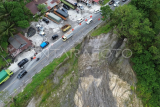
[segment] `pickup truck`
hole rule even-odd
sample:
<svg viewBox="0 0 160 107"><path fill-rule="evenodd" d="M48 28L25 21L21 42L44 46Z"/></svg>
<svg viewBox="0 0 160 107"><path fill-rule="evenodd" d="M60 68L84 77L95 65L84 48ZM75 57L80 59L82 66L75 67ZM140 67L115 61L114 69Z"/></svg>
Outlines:
<svg viewBox="0 0 160 107"><path fill-rule="evenodd" d="M63 32L64 32L70 29L71 27L71 25L69 24L64 25L61 29Z"/></svg>

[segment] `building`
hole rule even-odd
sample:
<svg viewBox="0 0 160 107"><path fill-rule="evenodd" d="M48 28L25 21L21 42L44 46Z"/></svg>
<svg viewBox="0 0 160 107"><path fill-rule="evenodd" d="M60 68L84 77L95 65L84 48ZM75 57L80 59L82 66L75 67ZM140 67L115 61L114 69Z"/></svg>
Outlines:
<svg viewBox="0 0 160 107"><path fill-rule="evenodd" d="M8 47L8 51L12 57L16 57L18 54L27 49L33 46L33 45L30 40L29 40L20 33L17 34L12 37L10 37L8 41L10 44Z"/></svg>
<svg viewBox="0 0 160 107"><path fill-rule="evenodd" d="M33 15L34 15L39 12L37 7L39 3L40 4L46 4L46 11L47 11L56 6L62 1L58 0L33 0L33 1L27 4L26 3L26 7L30 10Z"/></svg>
<svg viewBox="0 0 160 107"><path fill-rule="evenodd" d="M58 3L62 3L61 2L60 0L48 0L44 3L47 5L47 9L49 10L53 8L54 8L60 4Z"/></svg>

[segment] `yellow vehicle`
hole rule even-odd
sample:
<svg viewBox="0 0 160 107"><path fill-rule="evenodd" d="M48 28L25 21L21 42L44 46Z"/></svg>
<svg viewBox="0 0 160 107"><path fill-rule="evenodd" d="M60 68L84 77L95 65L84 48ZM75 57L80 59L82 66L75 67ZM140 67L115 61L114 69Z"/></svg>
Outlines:
<svg viewBox="0 0 160 107"><path fill-rule="evenodd" d="M71 25L67 24L65 25L60 29L64 32L67 31L71 28Z"/></svg>
<svg viewBox="0 0 160 107"><path fill-rule="evenodd" d="M7 69L6 70L2 70L0 73L0 85L9 79L13 74L13 72L11 70Z"/></svg>
<svg viewBox="0 0 160 107"><path fill-rule="evenodd" d="M73 33L71 29L70 31L69 31L62 36L62 40L65 41L73 36Z"/></svg>

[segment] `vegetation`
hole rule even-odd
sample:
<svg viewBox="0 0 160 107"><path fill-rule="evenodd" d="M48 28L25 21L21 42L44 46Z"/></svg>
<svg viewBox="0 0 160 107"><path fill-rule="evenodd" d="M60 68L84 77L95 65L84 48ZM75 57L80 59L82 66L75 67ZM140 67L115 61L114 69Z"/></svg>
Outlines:
<svg viewBox="0 0 160 107"><path fill-rule="evenodd" d="M103 33L106 34L111 30L111 27L109 23L105 25L100 27L101 28L99 28L95 30L91 33L91 36L97 36Z"/></svg>
<svg viewBox="0 0 160 107"><path fill-rule="evenodd" d="M92 32L91 36L97 36L103 33L106 34L114 27L110 25L110 20L107 20L106 25L100 27ZM113 12L112 11L108 5L106 6L101 7L102 16L103 16L102 20L105 21L105 20L110 18L107 16L111 16L109 15Z"/></svg>
<svg viewBox="0 0 160 107"><path fill-rule="evenodd" d="M159 47L160 43L160 24L159 26L160 18L160 0L147 0L143 1L137 0L132 0L131 5L125 5L121 7L121 6L115 9L115 11L111 12L108 14L102 11L103 14L106 14L106 17L104 17L104 20L110 18L110 25L115 27L113 27L113 28L116 34L121 38L128 38L128 46L132 49L133 55L131 59L132 62L134 63L133 68L137 75L138 81L136 91L138 95L142 100L144 106L149 107L159 107L160 105L160 58L160 51ZM109 11L111 10L106 10Z"/></svg>
<svg viewBox="0 0 160 107"><path fill-rule="evenodd" d="M32 82L27 85L23 91L24 92L19 93L14 99L13 97L14 101L10 106L11 107L22 107L27 106L28 102L28 100L29 102L34 95L37 98L41 96L42 97L41 104L46 102L46 99L50 96L51 92L54 92L60 89L58 88L62 85L63 79L64 78L68 75L73 71L73 69L77 71L78 67L77 66L78 60L75 55L71 55L74 54L74 50L73 52L67 52L67 56L66 54L64 54L59 58L56 59L51 63L47 66L41 70L41 72L37 74L33 77ZM70 67L68 72L65 72L65 73L61 79L60 78L60 83L56 85L57 84L53 84L51 77L53 75L54 71L59 64L64 61L68 56L69 60L69 62L67 59L67 63L71 62L73 66L71 68ZM59 99L54 99L57 100L51 103L54 104L59 104L59 102L55 102ZM80 48L79 44L76 48ZM72 82L74 81L69 81Z"/></svg>
<svg viewBox="0 0 160 107"><path fill-rule="evenodd" d="M0 54L3 56L0 56L0 69L4 67L7 63L8 62L4 61L4 57L9 62L12 60L8 59L8 55L9 55L7 50L8 44L8 39L9 37L14 35L14 34L18 33L16 29L16 27L26 28L29 27L29 23L32 19L33 21L33 16L29 9L28 8L27 9L23 0L15 1L10 1L8 0L4 2L0 2L0 29L1 27L0 32ZM28 0L26 1L29 2Z"/></svg>
<svg viewBox="0 0 160 107"><path fill-rule="evenodd" d="M110 1L111 0L105 0L101 3L104 5ZM101 1L100 0L100 2L101 2Z"/></svg>
<svg viewBox="0 0 160 107"><path fill-rule="evenodd" d="M44 13L46 11L46 7L48 7L44 4L39 4L37 7L40 12L41 10L41 13Z"/></svg>

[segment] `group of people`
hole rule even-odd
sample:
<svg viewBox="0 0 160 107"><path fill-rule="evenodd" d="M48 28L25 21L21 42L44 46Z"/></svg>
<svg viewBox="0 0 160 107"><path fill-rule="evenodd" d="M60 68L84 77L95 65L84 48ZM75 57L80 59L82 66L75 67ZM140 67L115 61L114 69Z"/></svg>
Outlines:
<svg viewBox="0 0 160 107"><path fill-rule="evenodd" d="M35 52L34 57L31 57L31 61L36 58L37 52L36 54ZM37 62L39 59L41 58L37 58Z"/></svg>

